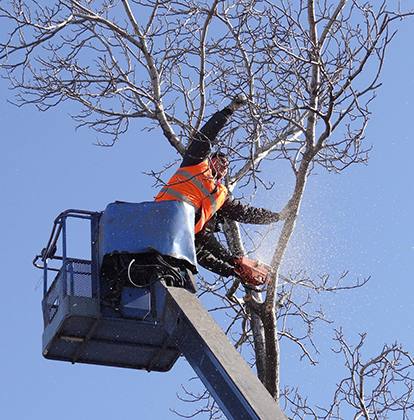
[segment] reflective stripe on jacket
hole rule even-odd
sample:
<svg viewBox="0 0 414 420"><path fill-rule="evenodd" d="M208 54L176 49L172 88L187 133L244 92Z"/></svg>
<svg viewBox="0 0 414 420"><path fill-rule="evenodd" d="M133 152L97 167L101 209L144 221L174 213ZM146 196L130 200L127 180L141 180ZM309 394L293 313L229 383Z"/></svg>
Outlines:
<svg viewBox="0 0 414 420"><path fill-rule="evenodd" d="M155 198L156 201L171 200L183 201L193 205L196 211L199 211L200 217L195 226L195 233L200 232L208 221L222 206L226 200L228 193L227 189L224 185L217 183L213 175L207 159L198 164L185 167L180 167L158 194Z"/></svg>

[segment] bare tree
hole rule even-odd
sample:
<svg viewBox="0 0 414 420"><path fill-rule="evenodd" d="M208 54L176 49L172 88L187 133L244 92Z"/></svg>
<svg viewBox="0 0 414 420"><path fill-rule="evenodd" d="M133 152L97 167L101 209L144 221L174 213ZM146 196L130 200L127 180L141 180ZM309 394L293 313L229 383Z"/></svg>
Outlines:
<svg viewBox="0 0 414 420"><path fill-rule="evenodd" d="M274 272L272 281L263 292L244 291L238 281L201 281L201 293L214 293L221 303L214 310L226 311L230 320L226 330L239 348L251 346L258 376L275 399L279 400L279 345L284 339L295 343L309 363L315 363L318 347L313 331L316 323L329 322L322 309L314 305L318 294L361 287L368 279L352 282L346 272L337 280L326 274L310 279L299 267L296 273L281 273L281 266L297 220L309 175L316 166L339 173L351 165L366 162L370 148L363 140L370 113L370 105L380 85L380 77L387 49L395 34L396 23L414 12L389 9L387 3L362 2L355 0L210 1L116 0L57 0L46 8L35 0L10 0L0 6L1 25L9 30L0 43L1 65L16 92L16 105L33 104L42 112L68 101L78 104L74 118L78 125L92 128L109 139L101 144L113 145L135 120L144 119L147 129L161 128L163 135L179 154L183 154L188 137L200 127L205 116L242 90L249 98L248 106L226 129L220 146L231 157L232 169L227 181L230 190L247 195L259 188L272 189L273 179L259 170L263 167L287 161L291 170L293 189L285 208L288 215L275 242L271 262ZM395 346L387 347L361 370L358 348L351 350L339 332L336 339L352 375L339 386L332 406L319 416L338 419L338 402L345 401L366 418L381 418L387 410L410 411L411 390L402 399L384 400L389 388L379 387L366 399L361 393L365 376L377 375L390 386L396 381L387 379L389 365L403 356L412 363L407 354ZM233 251L245 253L258 247L262 238L258 233L253 239L235 223L225 222L224 239ZM290 404L294 417L301 418L306 414L299 397L283 391L284 401ZM157 184L162 181L165 168L152 172ZM298 290L308 290L305 301ZM355 354L359 357L354 365L349 361ZM359 387L353 381L357 372Z"/></svg>
<svg viewBox="0 0 414 420"><path fill-rule="evenodd" d="M310 407L305 399L300 396L296 389L285 388L284 392L287 408L291 410L292 418L305 419L311 416L316 419L338 419L342 418L365 419L389 419L397 411L402 419L408 419L414 403L412 399L413 393L413 378L412 373L414 364L414 360L399 344L385 345L378 355L367 360L363 359L362 352L366 334L361 334L358 343L353 346L349 344L341 330L336 330L334 340L337 345L333 352L342 355L348 376L339 381L331 403L327 408L320 407L314 408Z"/></svg>

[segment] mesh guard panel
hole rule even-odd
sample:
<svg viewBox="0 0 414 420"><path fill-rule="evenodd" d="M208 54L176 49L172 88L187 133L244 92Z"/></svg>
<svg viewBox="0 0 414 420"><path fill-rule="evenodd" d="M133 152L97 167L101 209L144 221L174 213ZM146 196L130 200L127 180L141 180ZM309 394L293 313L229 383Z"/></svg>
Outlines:
<svg viewBox="0 0 414 420"><path fill-rule="evenodd" d="M67 294L72 296L87 297L92 297L92 288L91 267L91 263L88 261L77 261L75 260L71 261L69 260L65 266L66 272L67 288Z"/></svg>

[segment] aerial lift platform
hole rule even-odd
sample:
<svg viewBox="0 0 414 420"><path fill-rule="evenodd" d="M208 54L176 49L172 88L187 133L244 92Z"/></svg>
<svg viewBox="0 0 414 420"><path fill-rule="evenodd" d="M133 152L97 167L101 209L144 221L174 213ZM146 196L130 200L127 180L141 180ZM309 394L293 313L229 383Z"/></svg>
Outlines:
<svg viewBox="0 0 414 420"><path fill-rule="evenodd" d="M42 308L44 321L43 356L49 359L164 372L170 370L180 355L185 357L228 418L235 419L281 420L286 418L274 400L196 297L193 275L197 270L194 242L194 210L188 204L176 201L132 203L117 202L109 204L103 213L80 210L66 210L56 218L49 241L41 253L34 258L34 265L44 271ZM91 258L86 260L67 255L68 220L79 219L90 224ZM116 292L119 302L117 306L107 304L106 297Z"/></svg>

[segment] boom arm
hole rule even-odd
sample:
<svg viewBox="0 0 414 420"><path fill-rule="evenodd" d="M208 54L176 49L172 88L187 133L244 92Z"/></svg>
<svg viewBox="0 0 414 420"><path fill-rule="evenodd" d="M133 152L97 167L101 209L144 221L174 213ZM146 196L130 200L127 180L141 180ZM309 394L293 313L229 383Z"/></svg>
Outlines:
<svg viewBox="0 0 414 420"><path fill-rule="evenodd" d="M165 289L167 302L165 315L166 331L181 351L216 401L228 419L286 420L286 418L264 386L254 374L241 356L230 343L222 330L203 307L198 298L183 288L166 287L160 281L159 285Z"/></svg>

